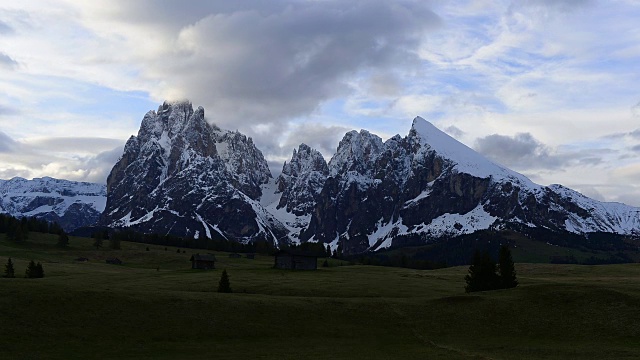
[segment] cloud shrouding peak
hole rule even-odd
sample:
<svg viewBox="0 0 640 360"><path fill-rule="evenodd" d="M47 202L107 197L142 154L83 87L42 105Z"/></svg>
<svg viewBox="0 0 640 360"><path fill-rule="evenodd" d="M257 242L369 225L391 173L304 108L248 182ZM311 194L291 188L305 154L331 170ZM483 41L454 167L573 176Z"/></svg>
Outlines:
<svg viewBox="0 0 640 360"><path fill-rule="evenodd" d="M123 25L109 27L125 40L116 46L139 44L136 51L125 55L146 65L139 69L141 77L157 85L149 90L157 100L187 98L206 107L209 114L215 114L212 120L222 126L234 124L241 119L246 125L282 121L311 113L324 101L344 95L350 91L348 80L363 71L399 68L418 60L415 50L423 40L426 33L440 25L440 19L421 1L291 1L261 2L194 2L185 7L183 1L166 1L162 7L154 6L154 2L109 1L107 7L108 23ZM85 9L85 26L102 33L105 16L102 5L91 2Z"/></svg>

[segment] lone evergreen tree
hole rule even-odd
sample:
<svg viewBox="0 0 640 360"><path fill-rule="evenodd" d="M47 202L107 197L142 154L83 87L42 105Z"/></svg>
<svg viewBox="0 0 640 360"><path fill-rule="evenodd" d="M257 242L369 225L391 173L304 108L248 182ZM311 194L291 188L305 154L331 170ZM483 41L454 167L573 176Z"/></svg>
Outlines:
<svg viewBox="0 0 640 360"><path fill-rule="evenodd" d="M225 269L222 273L219 283L217 291L221 293L231 293L232 291L230 285L229 278Z"/></svg>
<svg viewBox="0 0 640 360"><path fill-rule="evenodd" d="M68 247L69 243L69 238L67 234L63 231L62 230L59 234L57 244L58 247L64 248Z"/></svg>
<svg viewBox="0 0 640 360"><path fill-rule="evenodd" d="M12 258L9 258L6 265L5 266L5 273L3 277L8 278L15 278L15 271L13 263L11 259Z"/></svg>
<svg viewBox="0 0 640 360"><path fill-rule="evenodd" d="M94 243L93 246L96 247L97 250L102 247L103 243L103 241L102 236L99 236L94 239Z"/></svg>
<svg viewBox="0 0 640 360"><path fill-rule="evenodd" d="M469 268L468 273L465 277L466 284L465 288L466 292L484 291L498 289L500 286L500 280L496 272L496 264L491 258L488 251L481 252L476 250L474 254L473 261Z"/></svg>
<svg viewBox="0 0 640 360"><path fill-rule="evenodd" d="M501 288L515 288L518 284L515 268L511 253L508 245L502 245L500 249L499 256L499 268L500 284Z"/></svg>

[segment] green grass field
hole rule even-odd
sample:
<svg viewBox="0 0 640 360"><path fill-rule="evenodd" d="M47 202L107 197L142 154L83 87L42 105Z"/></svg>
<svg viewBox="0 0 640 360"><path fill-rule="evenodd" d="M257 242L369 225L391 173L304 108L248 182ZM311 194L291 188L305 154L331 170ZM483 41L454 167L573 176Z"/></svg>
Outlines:
<svg viewBox="0 0 640 360"><path fill-rule="evenodd" d="M258 255L256 260L230 258L224 253L217 253L217 271L191 271L189 259L194 250L178 254L176 248L150 245L122 242L122 250L94 249L90 239L71 238L70 249L62 250L55 247L55 236L32 233L27 244L16 244L0 239L0 272L9 257L15 262L17 279L0 278L0 359L184 359L197 358L242 359L640 359L640 264L590 266L535 264L515 264L521 286L514 289L472 294L464 294L465 266L430 271L366 266L334 266L306 272L294 272L271 269L273 258ZM42 279L21 278L30 259L42 262L46 276ZM227 269L234 294L219 294L216 290L222 269ZM105 264L104 259L114 256L124 261L122 266ZM88 257L89 262L75 262L77 257Z"/></svg>

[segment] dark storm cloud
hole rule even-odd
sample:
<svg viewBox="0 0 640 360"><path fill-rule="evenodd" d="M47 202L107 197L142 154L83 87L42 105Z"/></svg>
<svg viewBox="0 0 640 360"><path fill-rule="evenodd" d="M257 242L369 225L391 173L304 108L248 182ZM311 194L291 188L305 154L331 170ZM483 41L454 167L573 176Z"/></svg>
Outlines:
<svg viewBox="0 0 640 360"><path fill-rule="evenodd" d="M496 134L477 139L475 149L484 155L504 165L518 169L535 168L556 169L567 164L574 157L552 155L546 146L538 141L529 133L518 133L514 137Z"/></svg>
<svg viewBox="0 0 640 360"><path fill-rule="evenodd" d="M221 2L197 2L185 7L182 1L167 1L149 6L141 5L148 2L128 2L123 2L119 14L136 18L136 23L142 22L164 33L175 33L174 49L163 56L161 61L151 63L145 69L145 77L160 78L171 87L171 92L205 106L214 122L224 127L234 126L239 121L250 124L276 122L309 114L324 101L347 94L350 90L347 81L362 71L372 69L383 71L418 62L416 51L425 33L440 24L439 18L421 1L329 1Z"/></svg>

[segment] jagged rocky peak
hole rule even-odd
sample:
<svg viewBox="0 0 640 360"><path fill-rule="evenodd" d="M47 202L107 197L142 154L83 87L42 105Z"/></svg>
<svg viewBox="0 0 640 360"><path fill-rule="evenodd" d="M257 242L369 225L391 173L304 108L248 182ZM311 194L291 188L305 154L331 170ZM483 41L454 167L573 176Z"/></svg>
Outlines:
<svg viewBox="0 0 640 360"><path fill-rule="evenodd" d="M305 144L303 142L298 148L293 150L293 154L289 163L285 162L282 170L282 174L294 177L297 177L304 173L311 171L318 171L324 174L328 175L328 166L321 153Z"/></svg>
<svg viewBox="0 0 640 360"><path fill-rule="evenodd" d="M237 131L225 131L215 128L214 133L218 155L224 162L228 172L234 176L235 185L239 187L249 196L253 199L259 198L261 194L260 185L267 183L272 177L268 164L262 153L255 145L251 137L246 136Z"/></svg>
<svg viewBox="0 0 640 360"><path fill-rule="evenodd" d="M100 220L101 225L116 227L132 227L145 232L185 236L234 239L242 241L286 239L286 229L272 216L266 212L256 200L261 197L261 185L267 183L271 176L266 160L251 139L238 132L226 131L208 123L204 116L204 110L200 107L194 111L189 101L164 102L156 111L149 111L144 117L138 135L130 138L120 159L111 171L108 180L108 195L106 208Z"/></svg>
<svg viewBox="0 0 640 360"><path fill-rule="evenodd" d="M165 102L159 107L157 111L150 111L145 116L138 134L138 137L141 143L146 143L153 140L165 150L176 147L182 150L189 148L203 156L213 156L216 152L213 133L213 129L206 121L204 115L204 109L199 106L195 112L191 103L187 100L174 102Z"/></svg>
<svg viewBox="0 0 640 360"><path fill-rule="evenodd" d="M312 209L329 173L329 168L322 154L316 150L303 143L298 148L293 150L292 158L289 162L285 162L281 174L276 181L277 187L277 191L282 193L277 209L285 207L287 211L299 216L308 214Z"/></svg>
<svg viewBox="0 0 640 360"><path fill-rule="evenodd" d="M408 136L408 139L417 155L422 156L427 152L435 152L438 158L444 160L445 164L451 166L451 170L458 173L465 173L480 178L490 178L494 181L500 182L509 181L517 183L529 187L537 187L532 181L523 175L495 163L485 157L442 131L426 120L420 117L416 117L413 121L411 129Z"/></svg>
<svg viewBox="0 0 640 360"><path fill-rule="evenodd" d="M347 132L339 144L336 153L331 159L329 163L330 172L332 176L339 173L352 172L356 172L362 174L368 173L372 170L376 157L383 151L384 145L380 137L362 129L360 132L354 131Z"/></svg>

